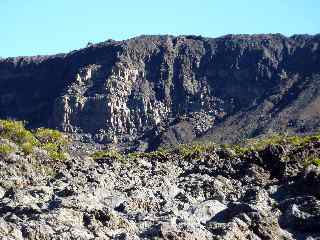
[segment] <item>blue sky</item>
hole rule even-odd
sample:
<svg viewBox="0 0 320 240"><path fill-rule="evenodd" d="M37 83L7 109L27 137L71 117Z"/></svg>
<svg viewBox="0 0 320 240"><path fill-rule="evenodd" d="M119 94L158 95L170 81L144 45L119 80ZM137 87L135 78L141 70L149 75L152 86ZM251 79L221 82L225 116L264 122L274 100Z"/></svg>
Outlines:
<svg viewBox="0 0 320 240"><path fill-rule="evenodd" d="M190 34L214 37L229 34L246 33L250 34L257 33L281 33L288 36L301 33L315 34L320 32L320 0L270 0L266 1L252 0L160 0L156 1L148 0L34 0L0 0L0 53L0 57L61 53L84 47L89 42L97 43L111 38L116 40L120 40L143 34L162 34L185 35Z"/></svg>

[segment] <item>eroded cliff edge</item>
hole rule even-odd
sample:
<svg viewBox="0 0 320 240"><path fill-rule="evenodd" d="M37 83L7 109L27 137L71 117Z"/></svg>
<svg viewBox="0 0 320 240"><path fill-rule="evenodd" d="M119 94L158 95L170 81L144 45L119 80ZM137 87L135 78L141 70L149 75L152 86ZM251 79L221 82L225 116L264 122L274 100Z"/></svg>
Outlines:
<svg viewBox="0 0 320 240"><path fill-rule="evenodd" d="M320 61L320 36L298 35L289 38L277 35L230 35L218 38L207 38L192 36L143 36L123 41L108 41L66 54L51 56L8 58L0 60L0 118L11 118L27 120L32 127L47 126L70 132L85 133L91 134L96 141L108 143L131 143L143 150L153 149L160 145L188 142L198 138L229 142L274 131L306 133L317 131L320 125L319 117L320 109L319 87Z"/></svg>

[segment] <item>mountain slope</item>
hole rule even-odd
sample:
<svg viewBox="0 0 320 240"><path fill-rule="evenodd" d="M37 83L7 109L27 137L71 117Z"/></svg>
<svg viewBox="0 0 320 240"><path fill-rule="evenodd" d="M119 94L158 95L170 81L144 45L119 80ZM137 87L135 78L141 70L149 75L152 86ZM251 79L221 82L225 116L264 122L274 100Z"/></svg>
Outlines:
<svg viewBox="0 0 320 240"><path fill-rule="evenodd" d="M90 134L97 141L106 143L131 144L141 150L151 150L163 145L192 141L199 138L230 142L274 131L303 132L313 132L319 129L319 106L320 36L297 35L289 38L277 35L230 35L214 39L191 36L143 36L119 42L110 40L103 43L91 45L86 48L66 54L50 56L10 58L0 60L0 118L16 118L28 121L32 127L47 126L70 132Z"/></svg>

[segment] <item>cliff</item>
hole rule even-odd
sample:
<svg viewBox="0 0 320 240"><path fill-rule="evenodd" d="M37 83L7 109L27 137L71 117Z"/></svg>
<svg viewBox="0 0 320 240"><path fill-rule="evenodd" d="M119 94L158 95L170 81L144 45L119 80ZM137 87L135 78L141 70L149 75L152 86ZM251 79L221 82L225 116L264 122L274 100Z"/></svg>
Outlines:
<svg viewBox="0 0 320 240"><path fill-rule="evenodd" d="M309 133L317 131L320 125L320 97L319 93L320 69L320 36L298 35L287 38L277 33L276 35L230 35L218 38L207 38L192 36L143 36L123 41L107 41L65 54L50 56L24 57L0 59L0 118L11 118L28 121L31 127L46 126L73 133L86 134L99 142L123 145L131 145L139 150L151 150L163 145L188 142L198 139L208 139L220 142L231 142L272 132Z"/></svg>

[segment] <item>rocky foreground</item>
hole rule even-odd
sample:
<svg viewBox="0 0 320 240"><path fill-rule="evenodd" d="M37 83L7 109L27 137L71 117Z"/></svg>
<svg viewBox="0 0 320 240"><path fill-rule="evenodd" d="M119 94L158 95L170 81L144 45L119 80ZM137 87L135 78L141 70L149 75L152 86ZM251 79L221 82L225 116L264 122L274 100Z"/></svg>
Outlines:
<svg viewBox="0 0 320 240"><path fill-rule="evenodd" d="M30 154L23 153L18 146L6 139L1 140L2 146L9 145L16 150L0 155L0 239L202 239L320 239L320 172L319 168L320 136L282 138L276 137L251 143L246 147L218 145L183 145L176 148L148 153L121 154L111 150L98 151L99 146L74 141L68 144L66 158L52 160L49 150L42 150L49 142L48 137L43 141L43 134L35 133L40 142Z"/></svg>

